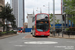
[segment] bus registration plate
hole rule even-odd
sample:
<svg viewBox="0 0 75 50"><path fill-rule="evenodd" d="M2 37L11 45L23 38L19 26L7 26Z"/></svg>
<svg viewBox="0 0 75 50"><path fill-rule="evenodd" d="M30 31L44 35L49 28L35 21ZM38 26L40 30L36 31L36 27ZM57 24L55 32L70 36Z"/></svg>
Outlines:
<svg viewBox="0 0 75 50"><path fill-rule="evenodd" d="M40 35L43 36L45 35Z"/></svg>

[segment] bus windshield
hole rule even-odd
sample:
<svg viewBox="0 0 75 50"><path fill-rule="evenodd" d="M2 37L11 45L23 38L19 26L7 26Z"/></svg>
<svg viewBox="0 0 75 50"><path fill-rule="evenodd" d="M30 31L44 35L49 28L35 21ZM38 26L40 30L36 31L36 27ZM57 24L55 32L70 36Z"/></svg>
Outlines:
<svg viewBox="0 0 75 50"><path fill-rule="evenodd" d="M37 20L39 20L43 19L48 18L48 15L46 14L38 14L37 16Z"/></svg>
<svg viewBox="0 0 75 50"><path fill-rule="evenodd" d="M47 31L48 31L49 27L49 24L47 23L43 23L45 24L38 23L37 25L36 23L36 28L37 30L42 32Z"/></svg>

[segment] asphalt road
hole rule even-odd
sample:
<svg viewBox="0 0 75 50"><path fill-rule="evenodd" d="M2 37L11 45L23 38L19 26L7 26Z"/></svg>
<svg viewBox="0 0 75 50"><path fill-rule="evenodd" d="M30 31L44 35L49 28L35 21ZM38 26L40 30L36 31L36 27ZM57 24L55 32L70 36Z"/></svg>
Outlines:
<svg viewBox="0 0 75 50"><path fill-rule="evenodd" d="M24 33L26 34L20 33L18 33L19 35L7 38L3 39L0 39L0 50L75 50L75 39L69 39L57 38L53 38L47 37L49 38L45 37L36 37L36 38L31 36L31 34L29 33Z"/></svg>

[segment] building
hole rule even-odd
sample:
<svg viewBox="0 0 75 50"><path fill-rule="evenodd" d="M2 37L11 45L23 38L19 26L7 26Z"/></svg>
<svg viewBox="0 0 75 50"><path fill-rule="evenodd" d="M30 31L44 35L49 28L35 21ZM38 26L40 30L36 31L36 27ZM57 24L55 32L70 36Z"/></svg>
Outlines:
<svg viewBox="0 0 75 50"><path fill-rule="evenodd" d="M66 7L63 5L65 5L64 0L61 0L62 5L61 9L62 7L62 16L65 26L65 27L70 27L71 26L72 28L73 24L72 26L72 21L71 21L66 18L70 16L69 14L69 16L65 13ZM66 0L66 1L67 1L68 0ZM66 25L67 25L68 26L66 26Z"/></svg>
<svg viewBox="0 0 75 50"><path fill-rule="evenodd" d="M0 6L4 6L5 4L5 0L0 0ZM4 30L2 29L4 28L0 27L0 31ZM2 19L0 19L0 22L2 22ZM0 10L1 12L1 7Z"/></svg>
<svg viewBox="0 0 75 50"><path fill-rule="evenodd" d="M11 12L15 15L16 21L15 19L17 27L23 27L23 0L10 0L10 4L13 9L13 12Z"/></svg>
<svg viewBox="0 0 75 50"><path fill-rule="evenodd" d="M24 28L28 28L28 23L24 23Z"/></svg>
<svg viewBox="0 0 75 50"><path fill-rule="evenodd" d="M32 14L27 14L28 22L28 28L32 28L32 18L35 16Z"/></svg>
<svg viewBox="0 0 75 50"><path fill-rule="evenodd" d="M32 28L32 18L36 15L30 14L27 15L28 21L28 28ZM55 14L56 19L60 19L59 20L60 25L62 21L62 14ZM53 22L49 23L52 24L53 24Z"/></svg>
<svg viewBox="0 0 75 50"><path fill-rule="evenodd" d="M4 6L5 4L5 0L0 0L0 5Z"/></svg>

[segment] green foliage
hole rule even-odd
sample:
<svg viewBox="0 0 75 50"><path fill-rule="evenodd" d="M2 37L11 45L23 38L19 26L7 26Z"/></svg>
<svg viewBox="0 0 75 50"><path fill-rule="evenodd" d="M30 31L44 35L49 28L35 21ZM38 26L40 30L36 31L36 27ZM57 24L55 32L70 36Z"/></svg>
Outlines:
<svg viewBox="0 0 75 50"><path fill-rule="evenodd" d="M2 32L1 34L5 35L7 32Z"/></svg>
<svg viewBox="0 0 75 50"><path fill-rule="evenodd" d="M69 31L69 28L66 28L66 31Z"/></svg>
<svg viewBox="0 0 75 50"><path fill-rule="evenodd" d="M3 35L15 34L18 32L16 31L8 31L6 32L0 32L0 36Z"/></svg>
<svg viewBox="0 0 75 50"><path fill-rule="evenodd" d="M52 17L53 19L53 14L50 14L50 22L54 21L53 20Z"/></svg>
<svg viewBox="0 0 75 50"><path fill-rule="evenodd" d="M64 0L64 4L65 2L64 6L66 7L65 13L68 15L68 19L71 20L75 25L75 0L66 0L68 1ZM70 14L70 18L69 16Z"/></svg>
<svg viewBox="0 0 75 50"><path fill-rule="evenodd" d="M2 18L3 28L4 26L4 22L6 18L7 20L8 21L12 23L12 25L11 23L12 27L16 26L15 21L15 17L12 13L13 9L11 9L10 4L7 3L4 7L0 6L1 7L0 18Z"/></svg>
<svg viewBox="0 0 75 50"><path fill-rule="evenodd" d="M50 14L50 22L54 21L53 20L53 14ZM59 20L60 21L58 18L57 20L55 16L55 24L59 24Z"/></svg>
<svg viewBox="0 0 75 50"><path fill-rule="evenodd" d="M57 19L56 24L59 24L59 21L61 20Z"/></svg>

